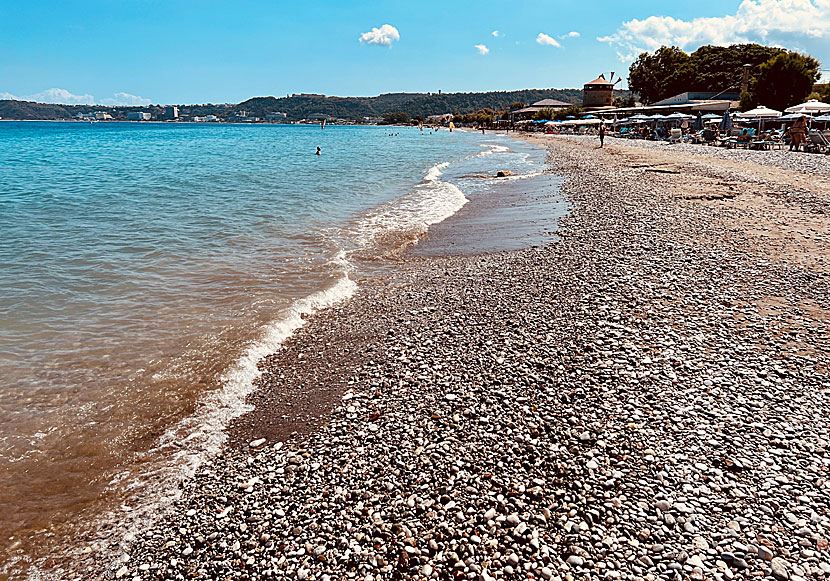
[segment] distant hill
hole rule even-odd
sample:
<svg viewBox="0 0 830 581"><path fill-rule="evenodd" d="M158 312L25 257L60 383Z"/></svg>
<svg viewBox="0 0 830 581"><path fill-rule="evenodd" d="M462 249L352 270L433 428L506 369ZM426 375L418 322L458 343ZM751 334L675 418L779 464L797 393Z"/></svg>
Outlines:
<svg viewBox="0 0 830 581"><path fill-rule="evenodd" d="M582 98L582 89L532 89L519 91L472 93L393 93L372 97L329 97L318 95L296 95L281 98L269 97L255 97L233 107L233 112L244 111L250 116L262 117L271 112L285 112L288 120L299 120L319 115L350 120L360 120L366 117L381 117L387 113L406 112L410 117L434 115L448 113L472 113L485 108L497 110L504 109L517 102L528 104L544 99L555 99L580 105Z"/></svg>
<svg viewBox="0 0 830 581"><path fill-rule="evenodd" d="M504 109L517 102L528 104L544 99L555 99L580 105L583 92L579 89L529 89L517 91L470 93L390 93L372 97L332 97L320 95L294 95L280 98L270 97L256 97L235 105L225 104L179 105L179 112L182 117L213 115L226 120L244 110L248 116L264 118L268 113L286 113L288 122L319 116L359 121L367 117L372 118L381 117L388 113L403 112L412 117L451 113L472 113L485 108L497 110ZM163 113L163 106L153 105L142 107L109 107L97 105L55 105L24 101L0 100L0 117L7 119L34 120L57 120L74 118L80 113L107 111L114 119L126 119L129 111L147 111L158 117Z"/></svg>

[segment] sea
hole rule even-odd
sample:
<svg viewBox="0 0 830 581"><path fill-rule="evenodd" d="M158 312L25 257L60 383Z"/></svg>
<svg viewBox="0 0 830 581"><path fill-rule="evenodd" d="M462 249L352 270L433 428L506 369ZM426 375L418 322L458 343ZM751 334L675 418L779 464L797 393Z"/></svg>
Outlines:
<svg viewBox="0 0 830 581"><path fill-rule="evenodd" d="M161 123L0 122L0 531L0 578L32 578L89 554L117 560L118 556L103 554L147 524L178 496L181 482L222 449L227 424L245 412L260 358L274 351L309 315L354 295L361 278L380 268L395 268L402 252L424 238L430 228L483 200L503 199L512 209L525 191L539 200L541 191L555 186L543 171L545 150L501 135L407 127ZM551 225L535 224L505 247L520 246ZM510 178L495 179L495 170L510 170Z"/></svg>

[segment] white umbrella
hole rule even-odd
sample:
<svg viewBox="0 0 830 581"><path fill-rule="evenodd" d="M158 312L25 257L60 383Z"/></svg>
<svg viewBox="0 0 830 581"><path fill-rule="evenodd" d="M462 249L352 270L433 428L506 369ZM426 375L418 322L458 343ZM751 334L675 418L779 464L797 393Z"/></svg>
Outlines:
<svg viewBox="0 0 830 581"><path fill-rule="evenodd" d="M784 110L788 113L799 113L811 115L830 111L830 104L819 101L815 99L811 99L804 103L790 107Z"/></svg>
<svg viewBox="0 0 830 581"><path fill-rule="evenodd" d="M749 118L753 119L760 118L775 118L780 116L782 112L775 110L771 109L761 105L756 108L749 111L743 112L736 115L740 118Z"/></svg>

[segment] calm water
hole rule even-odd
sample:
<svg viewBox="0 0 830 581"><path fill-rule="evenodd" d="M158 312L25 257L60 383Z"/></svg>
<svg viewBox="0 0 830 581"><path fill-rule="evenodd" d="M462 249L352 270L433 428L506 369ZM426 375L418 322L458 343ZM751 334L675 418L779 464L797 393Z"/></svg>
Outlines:
<svg viewBox="0 0 830 581"><path fill-rule="evenodd" d="M0 123L0 509L0 572L14 575L63 548L98 551L98 541L129 533L163 501L175 495L177 480L190 474L223 443L223 426L243 412L259 358L270 352L303 321L301 316L351 295L356 272L418 239L428 226L454 214L471 196L480 195L494 182L479 174L509 168L521 176L537 175L544 157L543 151L498 136L365 127L258 126L160 124Z"/></svg>

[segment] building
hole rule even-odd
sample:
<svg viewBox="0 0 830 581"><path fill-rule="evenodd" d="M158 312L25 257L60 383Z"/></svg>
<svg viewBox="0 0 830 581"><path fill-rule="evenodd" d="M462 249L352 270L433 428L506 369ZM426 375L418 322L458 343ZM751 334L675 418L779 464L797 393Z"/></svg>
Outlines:
<svg viewBox="0 0 830 581"><path fill-rule="evenodd" d="M719 93L685 92L647 106L642 106L604 109L600 112L602 116L608 118L615 116L619 118L625 117L635 114L644 114L649 115L658 114L665 115L677 112L689 114L704 113L710 113L721 114L730 109L738 109L740 102L738 93Z"/></svg>
<svg viewBox="0 0 830 581"><path fill-rule="evenodd" d="M151 113L147 112L127 112L127 119L133 121L148 121L152 118Z"/></svg>
<svg viewBox="0 0 830 581"><path fill-rule="evenodd" d="M177 106L165 106L164 118L170 120L179 119L179 110Z"/></svg>
<svg viewBox="0 0 830 581"><path fill-rule="evenodd" d="M679 105L703 105L714 102L731 101L736 103L740 101L740 94L734 93L689 92L685 92L651 104L652 107Z"/></svg>
<svg viewBox="0 0 830 581"><path fill-rule="evenodd" d="M267 113L265 119L269 122L277 122L285 120L287 118L287 114L282 112L270 112L272 113Z"/></svg>
<svg viewBox="0 0 830 581"><path fill-rule="evenodd" d="M517 121L527 119L531 119L540 111L547 109L556 110L565 109L571 106L573 104L553 99L544 99L534 103L530 106L516 110L510 111L508 115L511 121Z"/></svg>
<svg viewBox="0 0 830 581"><path fill-rule="evenodd" d="M75 118L81 120L88 120L90 121L95 120L99 121L108 120L112 120L113 118L111 114L102 110L97 112L87 113L78 113Z"/></svg>
<svg viewBox="0 0 830 581"><path fill-rule="evenodd" d="M425 123L434 125L435 124L443 124L448 123L454 119L454 115L450 113L446 113L444 114L427 116L424 121Z"/></svg>
<svg viewBox="0 0 830 581"><path fill-rule="evenodd" d="M218 117L214 115L208 115L206 116L201 116L203 117L195 116L192 119L193 122L215 122L220 121Z"/></svg>
<svg viewBox="0 0 830 581"><path fill-rule="evenodd" d="M587 83L583 87L583 108L590 109L609 107L614 107L614 87L615 83L605 78L603 73L599 77ZM613 80L613 72L611 77Z"/></svg>

